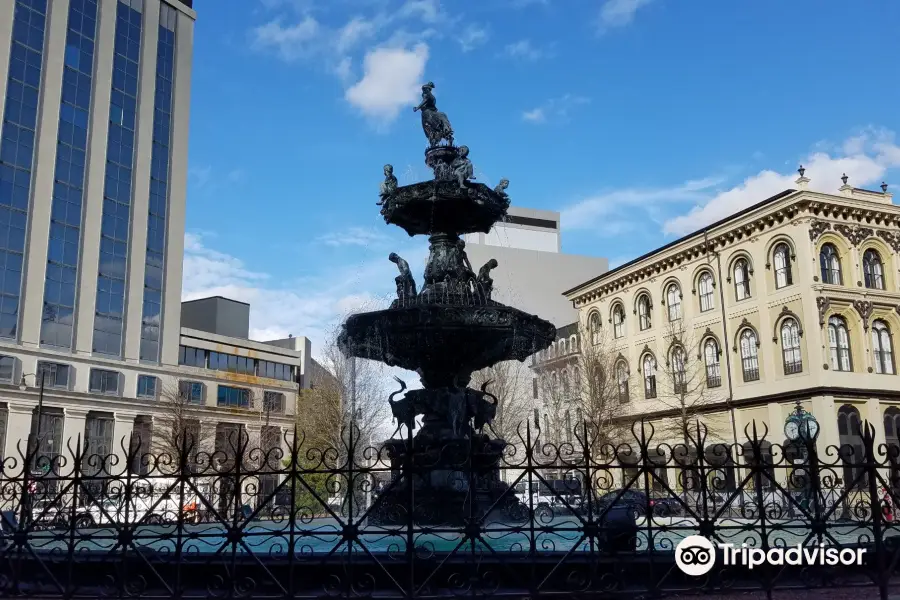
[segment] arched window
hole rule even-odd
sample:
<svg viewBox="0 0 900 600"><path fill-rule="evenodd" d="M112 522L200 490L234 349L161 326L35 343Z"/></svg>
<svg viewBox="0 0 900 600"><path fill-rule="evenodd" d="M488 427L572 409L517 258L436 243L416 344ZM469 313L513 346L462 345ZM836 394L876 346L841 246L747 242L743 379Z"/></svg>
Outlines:
<svg viewBox="0 0 900 600"><path fill-rule="evenodd" d="M752 330L748 328L743 330L740 335L740 350L742 363L743 381L748 382L759 380L758 343L758 339L756 333Z"/></svg>
<svg viewBox="0 0 900 600"><path fill-rule="evenodd" d="M681 294L679 286L676 284L672 284L668 286L666 293L666 301L669 321L675 321L681 318Z"/></svg>
<svg viewBox="0 0 900 600"><path fill-rule="evenodd" d="M616 366L616 370L618 394L619 403L625 403L629 401L629 380L627 366L624 361L620 361Z"/></svg>
<svg viewBox="0 0 900 600"><path fill-rule="evenodd" d="M820 250L820 265L822 282L827 284L842 285L842 276L840 260L837 250L834 245L830 243L825 243Z"/></svg>
<svg viewBox="0 0 900 600"><path fill-rule="evenodd" d="M554 396L558 396L559 392L559 379L557 373L553 373L551 377L552 385L552 391Z"/></svg>
<svg viewBox="0 0 900 600"><path fill-rule="evenodd" d="M706 371L707 387L712 388L721 386L721 381L720 356L718 344L715 339L709 338L704 343L703 349Z"/></svg>
<svg viewBox="0 0 900 600"><path fill-rule="evenodd" d="M788 244L783 242L776 245L773 251L773 260L775 275L776 290L787 286L792 285L791 254Z"/></svg>
<svg viewBox="0 0 900 600"><path fill-rule="evenodd" d="M698 283L698 288L700 303L700 308L701 312L713 310L715 306L713 289L714 291L714 285L713 278L710 272L706 271L700 275Z"/></svg>
<svg viewBox="0 0 900 600"><path fill-rule="evenodd" d="M687 390L685 359L685 354L684 349L680 346L675 346L672 350L670 359L672 367L673 387L675 395L685 394Z"/></svg>
<svg viewBox="0 0 900 600"><path fill-rule="evenodd" d="M783 361L784 374L787 375L802 372L802 360L800 344L800 327L796 320L792 318L787 318L782 321L780 330L781 338Z"/></svg>
<svg viewBox="0 0 900 600"><path fill-rule="evenodd" d="M656 374L656 360L652 355L648 354L643 357L643 376L645 391L645 398L650 399L657 397Z"/></svg>
<svg viewBox="0 0 900 600"><path fill-rule="evenodd" d="M881 320L877 320L873 322L871 329L873 354L875 364L874 366L876 374L895 374L895 368L893 357L891 336L887 323Z"/></svg>
<svg viewBox="0 0 900 600"><path fill-rule="evenodd" d="M650 328L652 324L650 311L651 309L650 299L648 295L644 294L638 298L637 305L637 309L639 320L639 327L642 331Z"/></svg>
<svg viewBox="0 0 900 600"><path fill-rule="evenodd" d="M612 317L614 336L617 339L624 337L625 333L625 314L623 306L621 304L617 304L613 309Z"/></svg>
<svg viewBox="0 0 900 600"><path fill-rule="evenodd" d="M849 405L844 405L839 409L837 418L840 448L839 456L843 464L843 471L844 485L846 489L863 489L867 484L865 469L865 452L863 440L861 433L861 419L859 411L856 407Z"/></svg>
<svg viewBox="0 0 900 600"><path fill-rule="evenodd" d="M863 264L864 284L866 288L884 290L885 286L883 265L879 253L873 249L869 249L864 252L863 259Z"/></svg>
<svg viewBox="0 0 900 600"><path fill-rule="evenodd" d="M565 339L561 339L558 343L559 351L559 356L565 356L567 352L566 340Z"/></svg>
<svg viewBox="0 0 900 600"><path fill-rule="evenodd" d="M571 392L571 388L569 374L565 368L562 373L562 377L564 398L569 399Z"/></svg>
<svg viewBox="0 0 900 600"><path fill-rule="evenodd" d="M735 289L735 297L737 301L741 301L750 297L750 280L749 265L746 259L741 258L734 263L733 270L733 277Z"/></svg>
<svg viewBox="0 0 900 600"><path fill-rule="evenodd" d="M578 336L572 335L569 340L569 346L570 352L575 353L579 352L579 345ZM599 321L599 314L598 319Z"/></svg>
<svg viewBox="0 0 900 600"><path fill-rule="evenodd" d="M831 368L836 371L851 371L852 367L849 334L846 322L841 316L831 316L828 322L828 329L831 357Z"/></svg>
<svg viewBox="0 0 900 600"><path fill-rule="evenodd" d="M581 395L582 385L581 379L581 375L579 367L575 366L574 369L574 375L573 380L574 378L575 393L579 396Z"/></svg>
<svg viewBox="0 0 900 600"><path fill-rule="evenodd" d="M599 313L595 312L590 314L589 323L589 327L591 336L592 344L596 345L600 343L601 329L601 318Z"/></svg>

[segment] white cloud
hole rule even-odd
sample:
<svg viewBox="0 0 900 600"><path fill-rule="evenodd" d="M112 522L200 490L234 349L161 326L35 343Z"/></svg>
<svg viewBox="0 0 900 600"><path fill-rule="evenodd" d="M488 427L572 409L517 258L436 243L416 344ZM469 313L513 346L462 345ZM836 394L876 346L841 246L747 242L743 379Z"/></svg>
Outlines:
<svg viewBox="0 0 900 600"><path fill-rule="evenodd" d="M601 8L599 18L601 32L614 28L626 26L633 21L636 13L639 9L649 4L653 0L608 0Z"/></svg>
<svg viewBox="0 0 900 600"><path fill-rule="evenodd" d="M486 43L489 36L487 30L480 26L473 24L469 24L457 38L463 52L469 52Z"/></svg>
<svg viewBox="0 0 900 600"><path fill-rule="evenodd" d="M377 230L358 227L351 227L345 230L327 233L317 238L317 241L325 245L333 247L352 246L366 247L378 244L382 244L389 239L385 234Z"/></svg>
<svg viewBox="0 0 900 600"><path fill-rule="evenodd" d="M262 50L273 50L281 59L289 62L304 58L317 51L316 42L320 39L321 27L316 19L308 15L292 25L284 25L281 18L276 19L252 29L252 41L255 48Z"/></svg>
<svg viewBox="0 0 900 600"><path fill-rule="evenodd" d="M362 41L374 35L378 28L378 24L374 21L366 19L362 17L354 17L337 31L335 46L337 52L343 54L351 50L355 47Z"/></svg>
<svg viewBox="0 0 900 600"><path fill-rule="evenodd" d="M352 312L387 307L394 290L395 265L387 260L387 253L356 262L323 268L321 273L295 282L281 283L268 274L251 270L238 258L211 248L209 234L186 233L182 299L188 300L217 295L249 303L251 307L250 324L250 338L257 340L283 338L289 334L306 336L313 340L314 352L338 323ZM397 249L411 265L424 265L427 249L422 242Z"/></svg>
<svg viewBox="0 0 900 600"><path fill-rule="evenodd" d="M404 18L415 17L426 23L435 23L442 19L444 15L441 10L440 0L406 0L406 2L401 6L397 12L399 17Z"/></svg>
<svg viewBox="0 0 900 600"><path fill-rule="evenodd" d="M563 120L567 119L571 110L575 107L589 102L589 98L570 94L565 94L564 96L549 100L543 105L522 113L522 118L527 121L535 123L542 123L547 121L551 116L557 119Z"/></svg>
<svg viewBox="0 0 900 600"><path fill-rule="evenodd" d="M672 187L634 187L608 191L587 198L563 210L561 216L563 226L569 229L592 229L616 215L631 211L636 207L648 207L665 203L697 201L707 197L711 189L722 182L721 178L707 178L689 181Z"/></svg>
<svg viewBox="0 0 900 600"><path fill-rule="evenodd" d="M546 121L546 116L543 108L538 107L528 111L523 111L522 116L523 120L531 122L540 123Z"/></svg>
<svg viewBox="0 0 900 600"><path fill-rule="evenodd" d="M384 47L373 50L365 56L363 77L346 91L345 97L348 102L359 109L366 116L379 122L389 122L395 119L402 107L412 104L417 98L429 55L428 44L420 43L411 49Z"/></svg>
<svg viewBox="0 0 900 600"><path fill-rule="evenodd" d="M504 54L510 58L534 61L547 56L546 50L535 47L529 39L524 39L504 46Z"/></svg>
<svg viewBox="0 0 900 600"><path fill-rule="evenodd" d="M830 154L823 151L815 151L802 161L812 190L834 193L841 184L840 178L845 172L848 176L850 185L858 187L878 185L888 169L900 167L900 148L894 141L894 136L892 132L870 128L850 138ZM795 188L796 173L780 173L770 170L765 170L745 179L740 185L699 202L686 214L669 219L664 223L663 232L669 234L684 235L761 201L786 189Z"/></svg>

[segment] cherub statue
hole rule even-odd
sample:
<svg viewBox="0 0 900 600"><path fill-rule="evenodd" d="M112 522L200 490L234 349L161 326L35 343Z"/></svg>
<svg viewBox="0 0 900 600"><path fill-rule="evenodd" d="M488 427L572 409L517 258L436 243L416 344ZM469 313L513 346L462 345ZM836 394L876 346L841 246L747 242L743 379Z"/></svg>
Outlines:
<svg viewBox="0 0 900 600"><path fill-rule="evenodd" d="M462 265L464 270L463 277L467 282L470 278L474 278L474 272L472 269L471 264L465 252L465 242L460 239L457 243L458 252L460 253Z"/></svg>
<svg viewBox="0 0 900 600"><path fill-rule="evenodd" d="M493 287L493 280L490 276L490 271L498 266L497 260L492 258L480 268L476 281L481 291L485 299L490 301Z"/></svg>
<svg viewBox="0 0 900 600"><path fill-rule="evenodd" d="M474 174L474 170L472 162L468 159L469 149L464 145L459 147L457 156L450 165L458 182L460 188L467 189L466 181L470 179L475 179Z"/></svg>
<svg viewBox="0 0 900 600"><path fill-rule="evenodd" d="M494 189L494 192L500 196L504 201L509 201L509 197L505 190L509 187L509 180L503 177L498 184Z"/></svg>
<svg viewBox="0 0 900 600"><path fill-rule="evenodd" d="M396 177L393 173L393 166L387 163L384 167L385 180L380 185L380 201L376 203L379 206L383 204L387 198L393 194L397 189L398 185L398 181Z"/></svg>
<svg viewBox="0 0 900 600"><path fill-rule="evenodd" d="M417 293L415 281L410 271L408 263L398 255L392 252L389 256L389 260L396 264L400 273L395 279L398 298L401 299L415 297Z"/></svg>

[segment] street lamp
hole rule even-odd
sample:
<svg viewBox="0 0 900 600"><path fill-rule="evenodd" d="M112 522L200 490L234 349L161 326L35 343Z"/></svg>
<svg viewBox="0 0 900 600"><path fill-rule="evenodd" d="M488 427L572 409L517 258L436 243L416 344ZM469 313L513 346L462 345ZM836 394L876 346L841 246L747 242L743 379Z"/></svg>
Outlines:
<svg viewBox="0 0 900 600"><path fill-rule="evenodd" d="M806 411L798 400L794 410L786 419L784 427L785 436L791 443L804 449L804 459L809 463L806 473L808 479L806 487L807 491L806 505L814 497L815 491L813 479L818 473L815 449L815 444L820 428L818 422L812 413Z"/></svg>

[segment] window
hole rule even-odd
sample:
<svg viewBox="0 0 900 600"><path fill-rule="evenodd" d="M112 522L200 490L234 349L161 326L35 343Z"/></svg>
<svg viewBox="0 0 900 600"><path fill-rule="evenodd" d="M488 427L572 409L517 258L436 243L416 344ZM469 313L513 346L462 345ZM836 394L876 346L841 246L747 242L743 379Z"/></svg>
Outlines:
<svg viewBox="0 0 900 600"><path fill-rule="evenodd" d="M533 397L534 399L538 399L539 395L538 390L538 381L537 377L532 379L533 389Z"/></svg>
<svg viewBox="0 0 900 600"><path fill-rule="evenodd" d="M590 316L589 321L589 325L592 343L596 345L600 343L601 335L601 319L599 313L593 312Z"/></svg>
<svg viewBox="0 0 900 600"><path fill-rule="evenodd" d="M800 344L800 327L796 320L792 318L783 319L780 330L782 349L784 374L787 375L798 373L802 371L802 360Z"/></svg>
<svg viewBox="0 0 900 600"><path fill-rule="evenodd" d="M742 258L737 260L734 264L733 271L733 275L735 291L735 299L739 301L750 298L750 270L747 260Z"/></svg>
<svg viewBox="0 0 900 600"><path fill-rule="evenodd" d="M700 299L700 308L701 312L706 312L714 309L715 305L713 292L714 286L712 275L708 272L705 272L700 275L698 283L698 287Z"/></svg>
<svg viewBox="0 0 900 600"><path fill-rule="evenodd" d="M257 367L255 359L235 355L216 352L209 352L208 369L255 375Z"/></svg>
<svg viewBox="0 0 900 600"><path fill-rule="evenodd" d="M248 389L219 385L217 396L217 405L220 406L236 408L250 408L250 392Z"/></svg>
<svg viewBox="0 0 900 600"><path fill-rule="evenodd" d="M744 382L750 382L759 380L760 376L759 372L758 351L758 339L756 333L750 329L744 329L740 335L740 350L741 354L743 378Z"/></svg>
<svg viewBox="0 0 900 600"><path fill-rule="evenodd" d="M181 401L190 404L202 405L204 402L203 394L204 390L204 384L200 382L181 380L178 385L179 387L179 396Z"/></svg>
<svg viewBox="0 0 900 600"><path fill-rule="evenodd" d="M651 315L651 305L649 296L643 294L638 298L637 305L637 309L639 320L639 326L640 330L647 330L652 326Z"/></svg>
<svg viewBox="0 0 900 600"><path fill-rule="evenodd" d="M575 365L574 370L574 387L576 395L580 397L581 391L581 375L579 367Z"/></svg>
<svg viewBox="0 0 900 600"><path fill-rule="evenodd" d="M179 364L182 365L202 368L206 368L207 364L207 351L202 349L194 348L186 346L179 346Z"/></svg>
<svg viewBox="0 0 900 600"><path fill-rule="evenodd" d="M293 381L293 367L289 365L263 360L257 360L257 376L286 381Z"/></svg>
<svg viewBox="0 0 900 600"><path fill-rule="evenodd" d="M36 384L38 387L43 376L44 386L48 388L55 388L68 389L69 383L69 377L71 368L69 365L45 362L39 362L37 370L37 379Z"/></svg>
<svg viewBox="0 0 900 600"><path fill-rule="evenodd" d="M712 388L721 386L721 376L719 356L720 355L718 345L714 339L710 338L704 344L704 355L706 371L707 387Z"/></svg>
<svg viewBox="0 0 900 600"><path fill-rule="evenodd" d="M0 381L12 383L16 361L15 357L8 356L0 356Z"/></svg>
<svg viewBox="0 0 900 600"><path fill-rule="evenodd" d="M831 316L828 321L828 330L831 360L831 368L836 371L851 371L852 367L849 338L849 334L846 322L841 316Z"/></svg>
<svg viewBox="0 0 900 600"><path fill-rule="evenodd" d="M6 432L8 424L8 408L4 406L5 407L0 407L0 462L3 462L6 442Z"/></svg>
<svg viewBox="0 0 900 600"><path fill-rule="evenodd" d="M889 327L883 320L877 320L873 322L871 330L873 351L875 366L875 373L880 374L894 374L895 372L892 349L892 342Z"/></svg>
<svg viewBox="0 0 900 600"><path fill-rule="evenodd" d="M656 385L656 362L654 356L647 354L643 359L643 373L645 392L645 398L649 399L656 398L657 394Z"/></svg>
<svg viewBox="0 0 900 600"><path fill-rule="evenodd" d="M625 333L625 314L624 309L621 304L617 304L613 309L612 319L613 323L614 337L617 339L624 337Z"/></svg>
<svg viewBox="0 0 900 600"><path fill-rule="evenodd" d="M578 336L572 334L569 341L569 347L571 352L576 353L579 351L579 345ZM598 315L598 322L599 320L599 313Z"/></svg>
<svg viewBox="0 0 900 600"><path fill-rule="evenodd" d="M791 254L789 246L785 243L780 243L775 246L773 253L773 261L775 273L775 284L777 289L792 285Z"/></svg>
<svg viewBox="0 0 900 600"><path fill-rule="evenodd" d="M822 282L827 284L842 285L842 276L840 260L837 250L833 244L827 243L822 246L820 253L820 265Z"/></svg>
<svg viewBox="0 0 900 600"><path fill-rule="evenodd" d="M85 422L85 433L84 437L86 445L83 468L87 476L96 476L108 463L108 457L114 452L113 445L113 432L114 422L113 415L106 413L89 413Z"/></svg>
<svg viewBox="0 0 900 600"><path fill-rule="evenodd" d="M144 375L139 375L137 385L137 397L153 398L157 398L158 384L158 378L154 376Z"/></svg>
<svg viewBox="0 0 900 600"><path fill-rule="evenodd" d="M683 394L687 392L687 387L685 365L685 353L683 347L677 346L671 351L671 358L673 378L673 386L675 394Z"/></svg>
<svg viewBox="0 0 900 600"><path fill-rule="evenodd" d="M884 290L885 286L883 271L883 265L879 253L872 249L864 251L863 261L864 284L866 288Z"/></svg>
<svg viewBox="0 0 900 600"><path fill-rule="evenodd" d="M89 391L96 393L107 394L119 394L119 373L115 371L104 370L100 369L91 369L90 374Z"/></svg>
<svg viewBox="0 0 900 600"><path fill-rule="evenodd" d="M286 402L285 401L285 396L283 393L267 391L264 392L263 407L264 412L271 413L284 414Z"/></svg>
<svg viewBox="0 0 900 600"><path fill-rule="evenodd" d="M666 297L666 301L669 321L675 321L681 318L681 294L680 289L677 284L672 284L667 288Z"/></svg>

